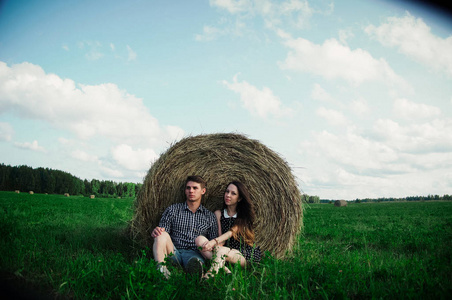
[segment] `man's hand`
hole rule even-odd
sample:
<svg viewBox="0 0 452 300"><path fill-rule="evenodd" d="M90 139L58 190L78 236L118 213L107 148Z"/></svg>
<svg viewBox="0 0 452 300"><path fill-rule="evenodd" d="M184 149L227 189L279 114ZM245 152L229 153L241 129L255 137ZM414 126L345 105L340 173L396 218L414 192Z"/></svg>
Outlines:
<svg viewBox="0 0 452 300"><path fill-rule="evenodd" d="M152 238L156 238L156 237L161 235L164 231L165 233L165 228L159 227L157 227L152 231L151 236Z"/></svg>

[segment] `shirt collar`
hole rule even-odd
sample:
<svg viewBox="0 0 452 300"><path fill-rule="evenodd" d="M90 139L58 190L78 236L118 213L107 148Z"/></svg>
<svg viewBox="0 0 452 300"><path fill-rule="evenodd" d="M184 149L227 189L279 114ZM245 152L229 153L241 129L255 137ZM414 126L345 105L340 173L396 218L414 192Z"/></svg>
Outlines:
<svg viewBox="0 0 452 300"><path fill-rule="evenodd" d="M231 217L232 216L229 216L226 209L225 208L223 213L225 218L237 218L237 213Z"/></svg>
<svg viewBox="0 0 452 300"><path fill-rule="evenodd" d="M189 207L188 206L187 202L182 203L184 204L184 209L187 210L191 211ZM204 212L204 208L202 204L201 204L196 211L200 211Z"/></svg>

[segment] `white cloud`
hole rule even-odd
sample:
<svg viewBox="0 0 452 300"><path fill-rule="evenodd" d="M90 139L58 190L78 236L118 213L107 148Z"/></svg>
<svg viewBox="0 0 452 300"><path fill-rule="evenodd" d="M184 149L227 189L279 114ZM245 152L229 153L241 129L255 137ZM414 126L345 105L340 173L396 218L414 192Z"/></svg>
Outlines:
<svg viewBox="0 0 452 300"><path fill-rule="evenodd" d="M253 1L247 0L210 0L209 2L211 6L215 6L219 8L224 9L233 14L249 10L251 8L252 2Z"/></svg>
<svg viewBox="0 0 452 300"><path fill-rule="evenodd" d="M358 132L357 127L349 125L343 134L334 134L328 131L312 132L310 138L300 143L299 151L300 159L304 160L305 168L296 172L302 180L307 189L311 188L324 197L335 199L341 198L394 196L399 197L432 193L438 190L445 191L451 183L450 170L452 166L452 119L443 118L424 122L402 125L392 120L386 119L378 119L369 130L362 130L365 134Z"/></svg>
<svg viewBox="0 0 452 300"><path fill-rule="evenodd" d="M69 47L67 45L63 45L62 48L67 51L69 51Z"/></svg>
<svg viewBox="0 0 452 300"><path fill-rule="evenodd" d="M315 100L318 100L322 102L336 105L341 106L341 103L338 101L330 94L324 89L320 86L322 85L315 83L313 89L311 92L311 98Z"/></svg>
<svg viewBox="0 0 452 300"><path fill-rule="evenodd" d="M185 133L184 132L180 127L168 125L166 128L167 135L169 136L169 141L167 142L171 143L177 140L178 140L182 139Z"/></svg>
<svg viewBox="0 0 452 300"><path fill-rule="evenodd" d="M39 146L38 141L34 140L34 141L30 143L28 142L21 143L17 142L14 143L15 146L19 148L35 151L42 152L46 152L46 151L43 147Z"/></svg>
<svg viewBox="0 0 452 300"><path fill-rule="evenodd" d="M392 17L388 18L386 22L378 27L371 25L364 29L366 33L374 37L385 46L390 47L397 47L400 53L404 54L421 63L433 69L445 71L447 74L452 75L452 35L445 39L438 37L431 33L431 29L425 23L422 19L421 19L408 14L402 18Z"/></svg>
<svg viewBox="0 0 452 300"><path fill-rule="evenodd" d="M104 177L109 178L113 177L114 178L122 178L124 177L124 173L119 170L110 168L109 167L101 166L100 165L100 170Z"/></svg>
<svg viewBox="0 0 452 300"><path fill-rule="evenodd" d="M345 168L353 171L357 173L365 171L391 172L407 171L407 167L396 163L398 157L398 153L383 143L371 140L360 135L349 129L345 135L336 135L326 131L319 132L313 134L313 138L308 142L302 143L303 149L311 149L315 155L341 166L341 168Z"/></svg>
<svg viewBox="0 0 452 300"><path fill-rule="evenodd" d="M319 116L323 118L329 123L334 126L343 126L347 125L348 121L346 117L340 112L335 110L329 109L323 108L325 107L320 107L316 112Z"/></svg>
<svg viewBox="0 0 452 300"><path fill-rule="evenodd" d="M354 37L354 35L352 31L350 30L341 29L340 31L339 29L339 39L342 44L347 45L347 40Z"/></svg>
<svg viewBox="0 0 452 300"><path fill-rule="evenodd" d="M71 153L71 155L72 157L78 160L86 162L98 162L99 164L99 159L96 155L90 154L82 150L76 150Z"/></svg>
<svg viewBox="0 0 452 300"><path fill-rule="evenodd" d="M210 41L215 40L219 36L223 34L223 30L220 29L212 26L204 26L203 29L203 33L201 34L197 34L194 38L198 41Z"/></svg>
<svg viewBox="0 0 452 300"><path fill-rule="evenodd" d="M125 168L129 170L139 171L143 171L149 169L150 165L159 156L151 149L139 149L135 150L130 146L125 144L121 144L112 148L111 150L113 159L120 165Z"/></svg>
<svg viewBox="0 0 452 300"><path fill-rule="evenodd" d="M137 55L129 45L125 46L127 47L128 55L128 59L126 60L130 61L135 60L137 57Z"/></svg>
<svg viewBox="0 0 452 300"><path fill-rule="evenodd" d="M343 79L353 84L358 85L367 81L382 81L390 85L400 86L407 89L407 83L393 71L384 59L375 59L366 51L362 49L357 49L353 50L348 47L341 44L335 39L326 40L322 45L315 44L301 37L296 39L287 39L284 43L290 50L284 63L280 64L282 68L292 70L311 73L322 76L327 79Z"/></svg>
<svg viewBox="0 0 452 300"><path fill-rule="evenodd" d="M373 131L377 138L392 148L405 153L417 154L428 153L452 152L452 119L436 119L428 122L403 126L393 120L385 119L378 119L373 126Z"/></svg>
<svg viewBox="0 0 452 300"><path fill-rule="evenodd" d="M409 101L406 99L397 99L394 103L393 111L396 116L399 116L405 119L412 120L426 119L439 116L441 114L441 110L437 107L425 104L420 104Z"/></svg>
<svg viewBox="0 0 452 300"><path fill-rule="evenodd" d="M41 67L27 62L9 67L4 63L0 61L0 112L12 111L24 118L31 119L39 119L51 124L56 128L70 131L83 139L88 139L96 137L103 138L116 142L130 143L147 147L158 144L162 140L167 139L170 135L167 129L160 127L158 121L151 115L141 99L129 94L110 83L98 85L82 85L76 86L75 82L69 79L63 79L53 74L46 74Z"/></svg>
<svg viewBox="0 0 452 300"><path fill-rule="evenodd" d="M102 46L102 44L98 41L83 41L78 43L80 49L84 49L87 48L87 52L85 53L85 57L89 60L97 60L103 57L105 55L99 50Z"/></svg>
<svg viewBox="0 0 452 300"><path fill-rule="evenodd" d="M308 22L312 15L313 11L309 5L308 1L302 0L304 1L296 0L291 0L283 2L278 6L275 7L277 12L279 7L279 14L285 17L289 17L291 23L295 25L298 28L305 28L308 24ZM269 13L274 12L273 10L268 10ZM279 19L279 15L275 18Z"/></svg>
<svg viewBox="0 0 452 300"><path fill-rule="evenodd" d="M370 112L370 108L366 101L363 99L359 99L351 102L349 106L351 111L356 115L361 116L366 115Z"/></svg>
<svg viewBox="0 0 452 300"><path fill-rule="evenodd" d="M247 29L251 30L252 26L248 26L247 22L256 16L260 16L267 28L278 31L280 27L286 24L297 29L305 28L309 25L309 21L315 11L311 8L308 1L304 0L272 1L268 0L210 0L210 5L225 11L236 18L235 22L230 22L222 25L222 29L211 26L204 26L203 30L203 34L196 35L196 39L200 41L206 41L214 39L220 35L229 34L241 35ZM327 11L331 12L331 6L328 6ZM253 31L253 35L257 34Z"/></svg>
<svg viewBox="0 0 452 300"><path fill-rule="evenodd" d="M0 122L0 141L11 141L12 137L14 134L14 130L12 126L8 123L2 122Z"/></svg>
<svg viewBox="0 0 452 300"><path fill-rule="evenodd" d="M284 107L280 100L269 88L265 87L261 90L245 81L238 82L237 75L235 75L232 83L225 81L221 82L231 90L239 94L240 94L241 101L244 108L248 110L251 114L256 115L262 118L265 118L271 115L278 117L290 115L293 111L291 109Z"/></svg>

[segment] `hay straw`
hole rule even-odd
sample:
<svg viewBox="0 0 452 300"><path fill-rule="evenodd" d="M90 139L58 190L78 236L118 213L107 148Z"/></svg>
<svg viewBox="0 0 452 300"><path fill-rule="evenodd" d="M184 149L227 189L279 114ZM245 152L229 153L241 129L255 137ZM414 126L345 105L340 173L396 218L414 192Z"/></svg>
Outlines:
<svg viewBox="0 0 452 300"><path fill-rule="evenodd" d="M284 257L286 253L291 250L302 227L302 211L301 196L290 169L285 161L277 154L259 142L238 134L210 134L185 138L170 147L152 166L148 172L135 202L135 211L131 226L131 230L134 237L148 246L152 245L151 231L158 223L163 212L169 205L185 201L184 186L186 177L190 175L201 175L207 182L207 191L201 203L210 210L222 209L223 195L227 183L233 180L238 180L242 182L248 187L256 212L256 220L255 224L256 242L264 251L269 251L276 257Z"/></svg>

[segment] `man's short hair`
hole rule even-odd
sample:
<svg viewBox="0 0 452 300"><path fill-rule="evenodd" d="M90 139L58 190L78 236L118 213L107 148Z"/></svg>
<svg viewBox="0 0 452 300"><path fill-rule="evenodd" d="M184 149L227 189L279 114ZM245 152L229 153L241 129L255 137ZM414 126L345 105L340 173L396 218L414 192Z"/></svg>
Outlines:
<svg viewBox="0 0 452 300"><path fill-rule="evenodd" d="M200 184L201 186L201 188L207 188L207 184L205 180L200 176L192 175L194 176L188 176L185 182L185 187L189 181L195 182Z"/></svg>

